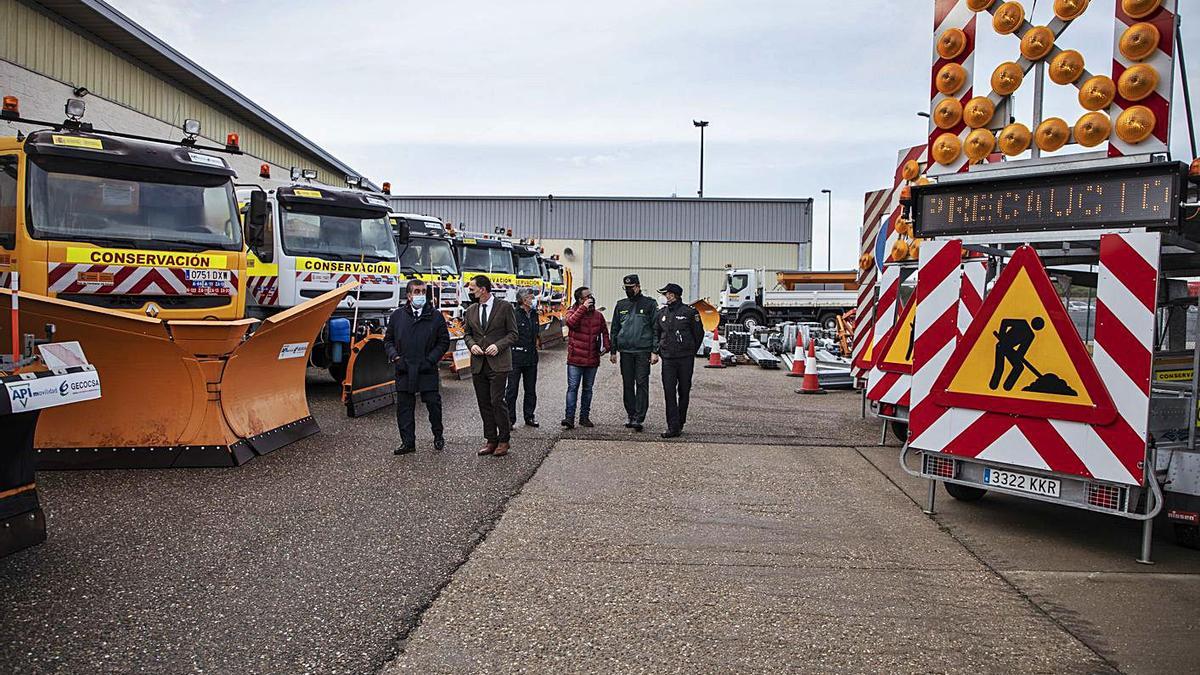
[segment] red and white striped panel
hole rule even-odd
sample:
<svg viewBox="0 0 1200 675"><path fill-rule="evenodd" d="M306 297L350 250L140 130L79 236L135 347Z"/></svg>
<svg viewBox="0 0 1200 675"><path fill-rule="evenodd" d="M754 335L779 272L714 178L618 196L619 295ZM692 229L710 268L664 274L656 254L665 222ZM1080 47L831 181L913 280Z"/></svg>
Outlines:
<svg viewBox="0 0 1200 675"><path fill-rule="evenodd" d="M279 296L278 276L271 276L266 275L250 277L246 287L250 298L259 305L266 306L273 306L278 304Z"/></svg>
<svg viewBox="0 0 1200 675"><path fill-rule="evenodd" d="M1140 62L1154 68L1160 78L1156 90L1147 97L1137 102L1130 102L1118 94L1107 111L1115 127L1119 115L1126 109L1135 105L1145 106L1154 114L1156 123L1154 130L1150 137L1137 144L1127 143L1119 138L1115 132L1111 134L1108 149L1109 157L1165 152L1169 149L1170 109L1174 80L1175 30L1178 17L1176 10L1178 0L1163 0L1160 7L1149 15L1138 19L1131 18L1123 11L1121 2L1116 2L1116 18L1114 24L1112 79L1117 83L1126 69L1137 63L1128 59L1119 52L1119 41L1126 29L1135 24L1144 22L1154 25L1160 35L1158 48L1149 56Z"/></svg>
<svg viewBox="0 0 1200 675"><path fill-rule="evenodd" d="M297 271L297 282L309 282L332 283L338 286L353 282L358 282L365 285L393 285L399 282L397 277L389 275L355 274L351 273L341 274L334 276L330 273L306 271Z"/></svg>
<svg viewBox="0 0 1200 675"><path fill-rule="evenodd" d="M1023 416L952 407L928 416L917 412L918 433L913 430L910 443L916 449L974 458L1015 467L1041 470L1131 485L1143 484L1151 381L1160 247L1160 233L1109 234L1101 236L1093 364L1117 411L1116 417L1103 425ZM913 356L921 362L915 379L922 385L937 378L950 355L930 357L930 347L923 348L920 336ZM919 406L937 406L933 398L924 399ZM918 311L918 327L923 317ZM910 415L910 431L915 424Z"/></svg>
<svg viewBox="0 0 1200 675"><path fill-rule="evenodd" d="M929 433L930 427L946 409L934 405L929 395L938 374L942 371L965 331L981 307L987 272L987 258L962 259L962 248L959 240L925 241L919 252L919 273L916 293L919 300L915 322L914 371L910 401L909 427L912 444L916 447L917 438Z"/></svg>
<svg viewBox="0 0 1200 675"><path fill-rule="evenodd" d="M140 267L113 265L99 265L50 262L48 266L48 292L56 294L68 293L75 294L163 295L203 295L236 296L238 292L238 272L230 269L230 280L221 282L208 282L202 286L188 280L186 270L162 267ZM79 280L80 273L98 275L112 275L112 284Z"/></svg>
<svg viewBox="0 0 1200 675"><path fill-rule="evenodd" d="M948 63L959 63L967 72L966 80L961 90L950 95L960 99L964 106L973 96L974 56L976 37L976 13L969 8L965 0L934 0L933 62L931 69L931 93L929 131L927 150L927 172L931 176L966 171L968 167L967 155L963 152L956 161L948 166L934 162L928 151L934 142L942 133L953 133L959 136L960 141L964 141L970 130L962 121L952 129L940 129L933 121L933 111L942 100L951 97L938 91L936 84L938 72ZM962 29L966 36L966 44L962 53L952 59L944 59L938 54L936 46L943 33L953 28Z"/></svg>
<svg viewBox="0 0 1200 675"><path fill-rule="evenodd" d="M876 265L872 264L865 269L860 268L858 275L858 299L855 318L855 330L851 352L852 378L862 378L866 370L867 363L864 359L865 352L872 339L872 334L875 303L875 289L878 273ZM864 205L864 216L860 242L860 257L874 252L875 245L884 217L889 209L890 195L897 191L884 189L866 193Z"/></svg>
<svg viewBox="0 0 1200 675"><path fill-rule="evenodd" d="M897 265L886 265L880 278L880 294L876 309L875 326L876 343L880 343L884 341L897 320L898 300L901 277L901 268ZM900 405L907 405L910 375L883 371L873 366L868 373L866 396L869 400Z"/></svg>
<svg viewBox="0 0 1200 675"><path fill-rule="evenodd" d="M11 272L7 271L2 271L4 272L0 272L0 288L9 288L11 281Z"/></svg>

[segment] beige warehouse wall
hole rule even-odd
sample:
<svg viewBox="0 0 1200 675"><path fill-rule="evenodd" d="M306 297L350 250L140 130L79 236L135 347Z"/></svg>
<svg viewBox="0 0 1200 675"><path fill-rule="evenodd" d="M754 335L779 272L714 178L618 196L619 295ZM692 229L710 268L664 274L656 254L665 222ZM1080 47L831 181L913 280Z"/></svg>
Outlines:
<svg viewBox="0 0 1200 675"><path fill-rule="evenodd" d="M616 302L624 296L623 277L631 273L638 273L645 295L657 298L656 291L667 283L674 282L684 288L686 295L690 285L690 272L691 244L687 242L599 241L594 241L592 253L592 288L599 304L612 309Z"/></svg>
<svg viewBox="0 0 1200 675"><path fill-rule="evenodd" d="M89 114L84 120L96 122L91 116L92 97L100 97L165 124L168 128L177 130L186 117L200 121L206 137L223 141L228 132L237 132L244 152L280 167L300 166L318 169L320 180L333 185L344 185L344 175L333 167L282 144L258 128L191 94L16 0L0 0L0 65L8 65L0 79L0 95L16 95L22 98L24 116L55 121L62 119L62 108L73 87L84 86L94 95L88 98ZM38 89L31 91L21 81L28 79L11 66L16 66L54 81L59 84L51 106L33 105Z"/></svg>
<svg viewBox="0 0 1200 675"><path fill-rule="evenodd" d="M617 301L625 296L623 288L623 277L631 271L617 268L593 269L593 283L592 288L599 306L603 306L610 310L607 315L611 318L611 312ZM688 271L686 267L676 269L649 269L631 270L639 275L644 294L656 300L660 299L657 293L658 289L671 282L677 283L684 288L685 296L687 295L687 285Z"/></svg>

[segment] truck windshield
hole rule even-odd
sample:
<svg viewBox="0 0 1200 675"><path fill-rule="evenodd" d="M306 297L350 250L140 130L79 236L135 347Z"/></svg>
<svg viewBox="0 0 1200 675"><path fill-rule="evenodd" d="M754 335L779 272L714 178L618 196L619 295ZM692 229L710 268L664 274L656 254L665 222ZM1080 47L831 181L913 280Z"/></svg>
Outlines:
<svg viewBox="0 0 1200 675"><path fill-rule="evenodd" d="M560 285L564 284L564 275L561 267L552 266L548 266L549 278L550 283L554 285Z"/></svg>
<svg viewBox="0 0 1200 675"><path fill-rule="evenodd" d="M293 206L286 210L282 230L283 249L290 255L311 255L323 258L347 260L370 259L375 261L396 259L396 249L391 228L386 215L368 211L349 210L310 212Z"/></svg>
<svg viewBox="0 0 1200 675"><path fill-rule="evenodd" d="M468 245L463 247L461 264L463 271L488 272L492 273L513 274L514 270L511 249L499 247L481 247Z"/></svg>
<svg viewBox="0 0 1200 675"><path fill-rule="evenodd" d="M537 254L517 254L516 275L521 278L541 278L541 273Z"/></svg>
<svg viewBox="0 0 1200 675"><path fill-rule="evenodd" d="M209 248L236 250L241 248L241 230L233 184L229 177L148 168L82 160L47 159L30 163L30 192L31 234L38 239L58 239L150 248L203 250Z"/></svg>
<svg viewBox="0 0 1200 675"><path fill-rule="evenodd" d="M747 287L748 279L748 275L742 274L736 274L727 276L727 288L730 293L739 293Z"/></svg>
<svg viewBox="0 0 1200 675"><path fill-rule="evenodd" d="M401 266L404 271L422 274L436 274L457 275L458 271L450 243L444 240L413 237L401 254Z"/></svg>

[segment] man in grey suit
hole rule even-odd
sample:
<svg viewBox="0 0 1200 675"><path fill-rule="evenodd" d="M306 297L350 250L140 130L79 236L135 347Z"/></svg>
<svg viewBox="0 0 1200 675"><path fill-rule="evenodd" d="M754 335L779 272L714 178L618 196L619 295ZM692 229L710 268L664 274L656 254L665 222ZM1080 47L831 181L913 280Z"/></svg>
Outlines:
<svg viewBox="0 0 1200 675"><path fill-rule="evenodd" d="M515 314L511 304L494 296L490 279L484 275L477 275L470 280L467 289L475 301L467 308L464 319L465 328L464 340L471 353L472 378L483 425L486 444L478 451L479 455L503 456L509 453L511 428L505 395L508 374L513 369L511 348L519 337Z"/></svg>

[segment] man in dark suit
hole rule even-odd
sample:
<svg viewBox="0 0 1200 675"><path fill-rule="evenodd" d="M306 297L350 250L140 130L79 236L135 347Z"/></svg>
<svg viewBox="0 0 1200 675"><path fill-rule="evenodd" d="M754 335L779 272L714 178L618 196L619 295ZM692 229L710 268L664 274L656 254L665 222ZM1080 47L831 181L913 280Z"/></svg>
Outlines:
<svg viewBox="0 0 1200 675"><path fill-rule="evenodd" d="M397 422L402 443L393 453L397 455L415 452L415 402L418 391L427 408L435 449L441 451L444 447L442 412L438 364L450 345L448 329L442 314L428 301L425 282L415 279L409 281L407 287L407 303L393 311L385 334L384 349L395 370L396 408Z"/></svg>
<svg viewBox="0 0 1200 675"><path fill-rule="evenodd" d="M483 275L477 275L468 283L468 290L474 301L467 309L464 318L464 340L470 351L473 381L484 429L485 445L478 451L479 455L505 456L509 451L511 426L505 396L508 375L512 368L512 355L511 348L518 338L517 322L511 304L494 296L490 279Z"/></svg>

